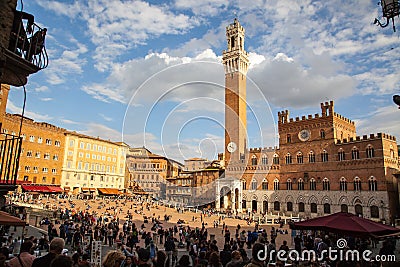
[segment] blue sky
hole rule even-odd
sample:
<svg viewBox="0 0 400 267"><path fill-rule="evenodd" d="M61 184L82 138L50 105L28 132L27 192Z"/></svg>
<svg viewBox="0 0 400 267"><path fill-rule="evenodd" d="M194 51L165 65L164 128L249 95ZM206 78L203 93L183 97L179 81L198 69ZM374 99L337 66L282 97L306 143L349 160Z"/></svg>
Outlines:
<svg viewBox="0 0 400 267"><path fill-rule="evenodd" d="M232 22L236 15L246 30L245 48L250 54L250 66L247 85L249 147L276 146L276 119L278 110L289 109L292 117L320 113L319 103L331 100L335 100L335 111L355 121L359 135L382 132L400 136L399 110L392 102L392 95L400 92L399 32L394 33L390 26L383 29L372 24L375 17L381 18L381 8L376 1L362 0L355 1L267 0L245 1L205 0L146 1L108 0L67 1L37 0L24 2L24 11L34 14L36 23L48 29L46 47L50 60L49 67L29 77L26 115L38 121L45 121L64 128L115 141L124 141L134 147L145 145L151 150L183 162L184 158L197 157L215 158L218 152L223 152L224 90L224 75L221 63L222 50L226 49L225 27ZM22 89L16 88L10 92L7 112L20 113L22 102Z"/></svg>

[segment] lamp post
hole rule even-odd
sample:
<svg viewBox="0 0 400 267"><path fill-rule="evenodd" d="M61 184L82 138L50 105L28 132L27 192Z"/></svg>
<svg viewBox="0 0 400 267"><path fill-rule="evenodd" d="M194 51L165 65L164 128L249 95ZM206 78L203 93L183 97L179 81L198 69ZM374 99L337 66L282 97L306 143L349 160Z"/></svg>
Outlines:
<svg viewBox="0 0 400 267"><path fill-rule="evenodd" d="M395 16L399 16L400 12L400 4L398 0L381 0L382 12L383 17L386 18L386 21L383 25L376 17L373 24L377 24L383 28L387 27L389 24L390 19L392 20L393 30L395 33L395 27L394 18Z"/></svg>
<svg viewBox="0 0 400 267"><path fill-rule="evenodd" d="M393 98L393 102L399 106L399 110L400 108L400 95L394 95Z"/></svg>

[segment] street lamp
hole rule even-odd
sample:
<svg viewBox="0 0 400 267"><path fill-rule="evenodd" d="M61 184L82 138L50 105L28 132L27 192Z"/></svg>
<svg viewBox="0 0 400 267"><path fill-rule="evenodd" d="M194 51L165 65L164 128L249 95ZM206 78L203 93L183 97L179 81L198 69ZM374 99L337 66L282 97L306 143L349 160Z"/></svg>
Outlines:
<svg viewBox="0 0 400 267"><path fill-rule="evenodd" d="M373 24L377 24L383 28L389 26L389 22L390 18L392 20L393 30L395 33L395 27L394 18L395 16L399 16L400 12L400 4L398 0L381 0L382 11L383 15L386 19L386 21L383 25L376 17Z"/></svg>

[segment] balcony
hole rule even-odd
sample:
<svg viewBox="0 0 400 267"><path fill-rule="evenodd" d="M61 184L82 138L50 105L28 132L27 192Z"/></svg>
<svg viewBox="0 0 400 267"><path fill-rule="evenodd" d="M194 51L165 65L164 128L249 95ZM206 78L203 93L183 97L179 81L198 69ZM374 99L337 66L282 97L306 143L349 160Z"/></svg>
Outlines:
<svg viewBox="0 0 400 267"><path fill-rule="evenodd" d="M22 137L18 137L13 135L5 134L0 134L0 194L15 190L17 181L17 174L19 166L19 159L21 151Z"/></svg>
<svg viewBox="0 0 400 267"><path fill-rule="evenodd" d="M29 26L21 20L18 29L13 29L10 35L8 48L1 47L0 56L0 83L9 84L15 86L21 86L27 84L27 77L31 74L35 73L47 67L48 65L48 57L44 43L47 30L48 29L39 27L37 24L33 23Z"/></svg>

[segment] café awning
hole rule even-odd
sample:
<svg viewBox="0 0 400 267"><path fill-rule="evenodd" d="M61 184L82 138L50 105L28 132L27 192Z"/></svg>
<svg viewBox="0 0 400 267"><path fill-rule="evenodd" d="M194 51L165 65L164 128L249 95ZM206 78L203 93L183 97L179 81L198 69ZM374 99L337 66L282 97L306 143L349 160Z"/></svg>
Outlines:
<svg viewBox="0 0 400 267"><path fill-rule="evenodd" d="M61 187L57 186L36 185L35 185L23 185L21 186L24 191L30 192L49 193L59 193L63 192L63 189Z"/></svg>
<svg viewBox="0 0 400 267"><path fill-rule="evenodd" d="M108 195L119 195L120 193L118 189L110 188L98 188L98 190L99 190L101 194Z"/></svg>
<svg viewBox="0 0 400 267"><path fill-rule="evenodd" d="M27 225L26 222L18 218L13 216L8 213L1 211L0 212L0 225L20 226L25 226Z"/></svg>

